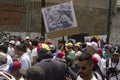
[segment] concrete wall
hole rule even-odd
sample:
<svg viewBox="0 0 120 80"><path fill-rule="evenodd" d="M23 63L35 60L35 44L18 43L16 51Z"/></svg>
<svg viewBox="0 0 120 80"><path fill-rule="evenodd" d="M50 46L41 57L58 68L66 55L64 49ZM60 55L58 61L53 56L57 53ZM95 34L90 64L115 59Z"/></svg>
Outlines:
<svg viewBox="0 0 120 80"><path fill-rule="evenodd" d="M115 45L120 45L120 34L119 36L120 30L120 9L118 9L117 12L113 17L111 28L111 32L110 35L111 33L110 38L110 43L114 44Z"/></svg>

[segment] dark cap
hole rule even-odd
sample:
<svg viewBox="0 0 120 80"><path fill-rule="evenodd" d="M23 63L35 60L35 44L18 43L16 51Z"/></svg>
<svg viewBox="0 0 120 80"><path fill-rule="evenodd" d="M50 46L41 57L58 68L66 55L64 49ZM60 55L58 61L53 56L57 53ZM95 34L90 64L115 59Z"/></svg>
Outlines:
<svg viewBox="0 0 120 80"><path fill-rule="evenodd" d="M110 53L113 54L120 54L120 47L116 46L114 46L110 48Z"/></svg>

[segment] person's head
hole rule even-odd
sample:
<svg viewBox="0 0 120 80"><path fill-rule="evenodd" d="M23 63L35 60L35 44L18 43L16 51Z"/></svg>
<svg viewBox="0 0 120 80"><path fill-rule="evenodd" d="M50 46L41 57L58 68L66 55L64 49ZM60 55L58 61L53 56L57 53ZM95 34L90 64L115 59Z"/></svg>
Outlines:
<svg viewBox="0 0 120 80"><path fill-rule="evenodd" d="M0 46L0 52L4 52L6 55L8 48L5 44L1 45Z"/></svg>
<svg viewBox="0 0 120 80"><path fill-rule="evenodd" d="M44 48L41 48L38 52L37 50L38 54L38 61L40 61L44 59L50 58L54 57L52 56L50 51Z"/></svg>
<svg viewBox="0 0 120 80"><path fill-rule="evenodd" d="M12 40L10 41L9 42L9 46L14 47L15 46L15 42L16 41Z"/></svg>
<svg viewBox="0 0 120 80"><path fill-rule="evenodd" d="M41 67L33 66L27 70L26 73L27 80L45 80L45 72L44 71Z"/></svg>
<svg viewBox="0 0 120 80"><path fill-rule="evenodd" d="M93 64L92 60L92 56L88 53L82 53L79 58L78 61L78 65L77 63L78 69L78 74L79 74L81 78L88 78L86 79L91 78L92 74Z"/></svg>
<svg viewBox="0 0 120 80"><path fill-rule="evenodd" d="M84 43L79 42L75 43L79 45L79 49L82 50L82 44Z"/></svg>
<svg viewBox="0 0 120 80"><path fill-rule="evenodd" d="M110 48L113 46L109 44L105 44L103 49L104 49L105 52L109 54L110 52Z"/></svg>
<svg viewBox="0 0 120 80"><path fill-rule="evenodd" d="M1 52L0 53L0 66L7 63L7 55L5 53Z"/></svg>
<svg viewBox="0 0 120 80"><path fill-rule="evenodd" d="M102 59L103 56L103 50L100 48L98 48L97 52Z"/></svg>
<svg viewBox="0 0 120 80"><path fill-rule="evenodd" d="M81 50L79 49L80 45L76 43L74 46L74 50L77 51Z"/></svg>
<svg viewBox="0 0 120 80"><path fill-rule="evenodd" d="M38 45L38 40L32 40L32 45L33 47L37 47Z"/></svg>
<svg viewBox="0 0 120 80"><path fill-rule="evenodd" d="M105 44L104 40L100 40L100 48L103 48Z"/></svg>
<svg viewBox="0 0 120 80"><path fill-rule="evenodd" d="M86 43L87 45L87 52L91 54L92 55L97 52L98 46L99 45L95 42L88 42Z"/></svg>
<svg viewBox="0 0 120 80"><path fill-rule="evenodd" d="M73 48L73 44L72 43L69 43L65 44L68 50Z"/></svg>
<svg viewBox="0 0 120 80"><path fill-rule="evenodd" d="M58 21L60 18L61 14L60 10L58 10L54 9L54 11L53 9L51 13L50 13L53 19L53 20Z"/></svg>
<svg viewBox="0 0 120 80"><path fill-rule="evenodd" d="M24 53L26 52L26 47L23 45L16 45L15 47L15 51L16 55L20 56L19 57Z"/></svg>
<svg viewBox="0 0 120 80"><path fill-rule="evenodd" d="M45 37L44 36L40 36L39 39L39 43L44 43L45 41Z"/></svg>
<svg viewBox="0 0 120 80"><path fill-rule="evenodd" d="M60 49L64 46L65 42L65 40L61 39L59 40L58 41L58 49Z"/></svg>
<svg viewBox="0 0 120 80"><path fill-rule="evenodd" d="M52 44L50 45L49 46L52 54L56 52L56 48L55 45Z"/></svg>
<svg viewBox="0 0 120 80"><path fill-rule="evenodd" d="M120 47L116 46L113 46L110 50L110 56L111 60L113 63L117 63L119 61L120 55Z"/></svg>
<svg viewBox="0 0 120 80"><path fill-rule="evenodd" d="M17 79L21 78L20 77L19 74L20 74L19 70L21 69L21 63L17 61L14 61L14 62L10 64L8 71L11 75L12 75Z"/></svg>

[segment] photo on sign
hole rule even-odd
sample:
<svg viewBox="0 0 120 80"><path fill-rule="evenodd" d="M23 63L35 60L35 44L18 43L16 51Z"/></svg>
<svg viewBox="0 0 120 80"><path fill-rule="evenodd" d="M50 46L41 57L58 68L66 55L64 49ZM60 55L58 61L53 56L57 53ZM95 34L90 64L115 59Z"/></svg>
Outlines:
<svg viewBox="0 0 120 80"><path fill-rule="evenodd" d="M77 27L77 24L74 10L72 1L69 2L57 5L51 6L52 7L43 8L42 11L43 16L45 24L46 30L48 32L52 32L61 30L70 28Z"/></svg>

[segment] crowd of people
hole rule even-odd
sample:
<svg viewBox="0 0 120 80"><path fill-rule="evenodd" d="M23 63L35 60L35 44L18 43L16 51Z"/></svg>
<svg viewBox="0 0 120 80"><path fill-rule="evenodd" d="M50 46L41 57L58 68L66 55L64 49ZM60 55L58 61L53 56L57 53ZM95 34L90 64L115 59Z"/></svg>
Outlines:
<svg viewBox="0 0 120 80"><path fill-rule="evenodd" d="M62 39L58 40L58 44L56 45L49 39L46 40L45 37L41 36L39 37L35 37L34 39L30 39L30 37L25 37L27 38L23 39L16 37L13 39L8 39L7 37L3 37L2 41L0 45L0 80L120 80L120 46L118 45L107 44L97 36L92 36L88 42L81 42L73 41L73 39L69 39L66 41Z"/></svg>

